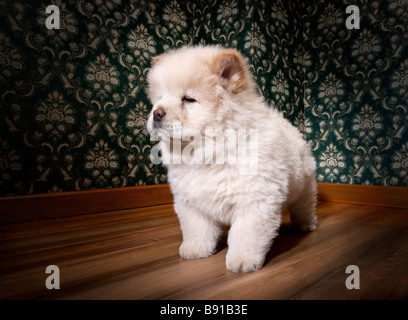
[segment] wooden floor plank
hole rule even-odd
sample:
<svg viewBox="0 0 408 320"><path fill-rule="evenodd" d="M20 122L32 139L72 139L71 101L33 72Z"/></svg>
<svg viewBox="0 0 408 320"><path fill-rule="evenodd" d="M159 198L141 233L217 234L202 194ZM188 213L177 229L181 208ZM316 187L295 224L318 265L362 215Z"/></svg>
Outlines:
<svg viewBox="0 0 408 320"><path fill-rule="evenodd" d="M256 273L242 276L238 275L239 281L231 281L227 278L214 280L214 284L203 289L198 285L192 288L188 288L178 292L168 298L181 299L187 298L198 299L244 299L249 296L253 299L288 299L302 289L326 276L332 270L343 267L345 263L352 264L359 260L360 254L368 251L387 237L381 230L377 232L371 232L371 226L364 225L336 224L337 231L332 230L327 232L326 223L331 222L326 220L320 226L322 231L304 235L283 234L279 237L269 253L266 266ZM345 285L344 267L342 277L342 285L338 288L343 296L348 294ZM333 234L326 238L325 234ZM324 246L320 243L324 238Z"/></svg>
<svg viewBox="0 0 408 320"><path fill-rule="evenodd" d="M395 234L389 234L387 239L384 239L353 261L350 259L344 261L343 265L336 269L326 276L292 297L292 299L408 299L408 281L407 277L408 271L408 231L406 227L401 233ZM345 291L345 279L352 274L345 274L346 267L351 264L355 265L359 268L360 276L359 284L361 289L355 290L352 289Z"/></svg>
<svg viewBox="0 0 408 320"><path fill-rule="evenodd" d="M224 239L215 255L205 259L189 261L181 259L178 255L178 248L182 240L179 223L171 205L166 205L31 222L18 223L0 226L0 299L240 299L408 299L408 228L407 209L401 209L328 202L320 202L317 208L318 229L311 233L296 233L289 226L289 215L283 215L280 233L267 256L264 268L257 272L246 274L235 274L225 268L225 259L227 248ZM50 264L59 266L61 274L61 290L48 290L45 286L45 268ZM345 285L346 278L345 269L350 263L360 268L361 290L348 290Z"/></svg>

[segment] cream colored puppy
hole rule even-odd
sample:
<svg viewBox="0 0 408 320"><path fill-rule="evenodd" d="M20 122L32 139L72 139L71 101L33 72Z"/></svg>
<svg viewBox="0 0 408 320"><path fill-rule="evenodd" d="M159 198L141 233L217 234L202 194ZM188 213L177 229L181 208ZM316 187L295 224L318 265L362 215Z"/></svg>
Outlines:
<svg viewBox="0 0 408 320"><path fill-rule="evenodd" d="M287 206L290 210L292 224L304 231L313 231L316 227L315 209L317 189L315 178L315 161L309 147L298 130L293 126L278 112L267 106L257 92L255 82L243 57L238 51L214 46L197 46L178 49L153 58L153 66L148 76L148 93L153 106L147 122L147 127L153 140L161 140L152 150L153 160L164 163L168 170L168 179L174 198L174 206L180 222L183 238L179 252L182 258L195 259L207 257L214 253L223 225L230 225L226 263L228 269L235 272L248 272L257 270L263 266L266 255L280 227L282 209Z"/></svg>

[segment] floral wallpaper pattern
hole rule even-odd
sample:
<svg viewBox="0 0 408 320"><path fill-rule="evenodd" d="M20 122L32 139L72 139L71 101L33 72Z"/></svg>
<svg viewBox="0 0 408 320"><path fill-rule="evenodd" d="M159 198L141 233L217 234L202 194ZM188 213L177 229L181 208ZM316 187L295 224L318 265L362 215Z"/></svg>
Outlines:
<svg viewBox="0 0 408 320"><path fill-rule="evenodd" d="M146 79L151 57L168 49L188 44L218 44L239 49L247 58L263 96L300 129L312 146L318 165L317 180L323 182L408 186L408 6L406 1L326 0L303 1L223 0L198 1L154 0L64 0L32 1L0 0L0 195L25 194L166 183L166 172L161 166L153 165L149 158L152 146L145 125L150 106L145 93ZM349 30L345 26L346 8L351 3L360 8L361 28ZM46 29L46 6L55 4L60 9L60 29Z"/></svg>
<svg viewBox="0 0 408 320"><path fill-rule="evenodd" d="M404 1L351 1L314 1L314 5L305 5L303 13L303 37L309 62L305 67L304 90L304 111L311 127L304 135L312 143L318 166L317 180L323 182L392 185L408 186L408 28L408 3ZM361 14L360 29L349 30L344 27L345 7L350 4L358 5Z"/></svg>

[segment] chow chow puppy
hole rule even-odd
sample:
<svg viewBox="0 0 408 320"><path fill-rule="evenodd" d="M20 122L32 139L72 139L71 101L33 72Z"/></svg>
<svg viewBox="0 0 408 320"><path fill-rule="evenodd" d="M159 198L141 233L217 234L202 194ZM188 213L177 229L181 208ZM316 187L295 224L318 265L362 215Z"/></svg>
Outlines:
<svg viewBox="0 0 408 320"><path fill-rule="evenodd" d="M180 256L186 259L197 259L211 256L215 252L217 243L224 226L229 226L226 267L233 272L249 272L258 270L263 266L266 255L280 227L282 209L290 209L291 223L302 231L313 231L316 227L315 211L317 192L315 177L316 165L309 146L303 139L301 133L277 111L267 105L257 91L256 84L242 55L236 49L227 49L216 46L196 46L177 49L152 58L152 68L148 75L148 94L153 107L147 121L147 128L153 140L161 140L156 146L161 151L156 154L167 168L170 187L174 197L174 206L180 222L183 238L179 251Z"/></svg>

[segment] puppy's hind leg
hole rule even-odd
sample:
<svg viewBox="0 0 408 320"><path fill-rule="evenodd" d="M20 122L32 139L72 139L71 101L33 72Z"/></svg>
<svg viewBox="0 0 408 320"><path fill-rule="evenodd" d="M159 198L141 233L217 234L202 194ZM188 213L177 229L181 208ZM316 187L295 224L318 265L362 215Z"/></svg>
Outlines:
<svg viewBox="0 0 408 320"><path fill-rule="evenodd" d="M315 210L317 201L317 185L314 179L310 179L303 190L302 193L294 203L290 205L289 210L290 210L291 224L292 226L301 230L302 231L314 231L316 228L317 218L315 214Z"/></svg>
<svg viewBox="0 0 408 320"><path fill-rule="evenodd" d="M185 259L198 259L210 256L215 252L217 242L222 230L220 226L214 221L196 211L195 209L183 202L176 202L175 209L179 219L183 237L183 242L179 249L180 256Z"/></svg>

